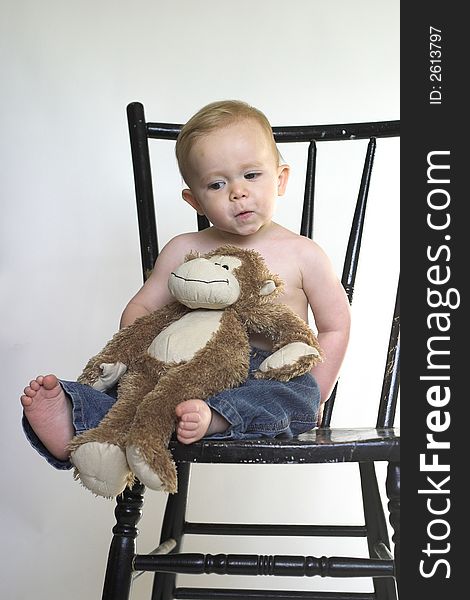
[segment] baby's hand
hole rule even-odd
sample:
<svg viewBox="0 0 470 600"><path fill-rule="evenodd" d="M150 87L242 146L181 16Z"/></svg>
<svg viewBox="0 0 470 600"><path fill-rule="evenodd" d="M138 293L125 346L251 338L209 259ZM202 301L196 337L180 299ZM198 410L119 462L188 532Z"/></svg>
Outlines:
<svg viewBox="0 0 470 600"><path fill-rule="evenodd" d="M127 366L123 363L119 362L113 363L100 363L101 374L92 386L95 389L103 392L112 387L117 383L127 370Z"/></svg>

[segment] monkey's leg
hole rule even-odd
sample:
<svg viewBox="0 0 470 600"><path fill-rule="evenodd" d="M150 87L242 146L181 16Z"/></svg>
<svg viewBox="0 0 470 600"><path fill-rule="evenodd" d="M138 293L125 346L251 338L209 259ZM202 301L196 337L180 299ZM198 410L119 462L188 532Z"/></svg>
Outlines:
<svg viewBox="0 0 470 600"><path fill-rule="evenodd" d="M168 447L169 442L176 425L176 417L175 410L177 405L190 397L201 397L203 390L198 372L189 362L175 367L160 380L156 388L146 395L139 407L128 435L126 453L128 462L132 470L142 483L151 489L167 491L173 493L177 491L176 467Z"/></svg>
<svg viewBox="0 0 470 600"><path fill-rule="evenodd" d="M71 460L75 467L75 477L79 479L83 485L96 494L107 497L113 497L119 494L129 485L133 483L134 477L128 465L124 448L128 430L133 420L140 401L152 384L148 382L147 375L142 373L135 373L127 376L121 385L119 392L119 399L97 427L74 437L69 446L71 453Z"/></svg>
<svg viewBox="0 0 470 600"><path fill-rule="evenodd" d="M148 394L139 407L127 439L127 448L126 452L129 465L141 482L151 489L166 491L172 493L177 491L176 467L168 446L171 436L175 429L176 421L175 409L180 402L193 398L205 398L227 387L227 385L210 388L202 372L191 363L176 367L161 379L156 389Z"/></svg>
<svg viewBox="0 0 470 600"><path fill-rule="evenodd" d="M230 311L226 311L217 332L201 351L197 352L189 362L171 366L165 374L161 377L155 390L149 393L140 405L128 436L126 453L129 464L139 480L151 489L163 489L171 493L176 492L176 467L168 448L168 444L176 424L175 408L180 402L193 398L205 399L223 390L239 384L247 378L249 366L249 351L248 340L244 327Z"/></svg>
<svg viewBox="0 0 470 600"><path fill-rule="evenodd" d="M151 489L162 490L172 493L177 491L176 467L168 446L172 434L175 428L176 419L175 410L178 401L169 398L166 394L162 394L160 390L156 390L146 396L140 407L128 436L128 444L126 450L127 461L132 470L142 483Z"/></svg>

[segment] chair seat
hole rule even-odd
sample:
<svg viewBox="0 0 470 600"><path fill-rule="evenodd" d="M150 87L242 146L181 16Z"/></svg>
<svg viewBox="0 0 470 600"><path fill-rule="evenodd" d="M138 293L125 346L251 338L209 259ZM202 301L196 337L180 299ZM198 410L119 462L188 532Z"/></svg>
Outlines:
<svg viewBox="0 0 470 600"><path fill-rule="evenodd" d="M183 445L174 440L169 443L175 462L216 463L292 464L333 462L392 461L399 461L400 433L398 428L317 428L291 439L271 438L251 440L204 440L188 445Z"/></svg>

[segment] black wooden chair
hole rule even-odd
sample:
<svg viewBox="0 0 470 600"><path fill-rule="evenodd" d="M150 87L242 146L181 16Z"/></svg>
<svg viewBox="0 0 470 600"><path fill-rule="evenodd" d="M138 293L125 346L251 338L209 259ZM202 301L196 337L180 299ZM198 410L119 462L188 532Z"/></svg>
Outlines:
<svg viewBox="0 0 470 600"><path fill-rule="evenodd" d="M155 571L152 600L189 599L267 599L290 600L299 599L322 600L397 600L400 536L399 531L400 439L398 430L393 427L399 387L399 309L397 292L377 418L375 427L354 429L330 428L330 422L336 394L336 387L326 406L321 427L290 440L264 439L249 441L203 441L187 446L172 442L171 449L178 466L178 493L168 497L158 548L148 555L136 554L137 523L141 517L144 487L138 482L117 499L116 517L102 597L106 600L123 600L129 598L132 579L139 571ZM253 464L300 464L353 462L359 465L365 525L265 525L230 523L188 523L186 516L189 476L192 463ZM334 125L273 127L277 142L309 142L305 193L300 234L311 237L313 225L313 199L317 142L369 139L341 280L351 301L353 294L377 138L399 136L399 121ZM369 557L318 557L314 556L180 553L182 539L185 534L219 536L316 536L367 537ZM127 107L135 181L143 273L145 278L153 266L158 254L158 247L149 153L148 138L175 140L181 125L146 122L142 104L135 102ZM176 578L179 573L204 574L345 577L372 577L374 592L324 592L176 587ZM394 545L392 552L375 469L375 461L387 462L386 492ZM205 217L198 217L199 230L209 225Z"/></svg>

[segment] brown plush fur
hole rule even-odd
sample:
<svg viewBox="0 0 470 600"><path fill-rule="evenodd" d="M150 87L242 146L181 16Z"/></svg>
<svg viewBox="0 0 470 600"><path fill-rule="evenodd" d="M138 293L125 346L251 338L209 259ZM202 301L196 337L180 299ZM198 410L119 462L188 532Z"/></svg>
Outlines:
<svg viewBox="0 0 470 600"><path fill-rule="evenodd" d="M320 358L321 352L315 336L306 323L285 305L271 302L282 291L282 283L278 277L270 273L260 255L252 250L245 250L232 246L225 246L203 256L209 258L216 255L235 256L243 263L233 271L240 285L241 292L238 301L224 309L220 326L205 346L186 362L167 364L150 356L146 351L158 333L192 310L177 301L147 316L142 317L116 334L98 355L90 359L78 381L91 385L101 376L101 363L123 362L128 368L119 383L117 402L98 426L74 438L69 446L72 452L87 442L100 442L116 445L123 449L130 446L136 447L145 461L161 480L165 491L173 493L177 489L176 468L167 446L176 424L175 407L181 402L190 398L205 399L225 389L240 385L248 377L249 363L249 336L251 332L263 333L273 341L273 351L293 342L304 342L317 350L319 355L302 356L294 364L256 374L260 378L274 378L284 381L308 371ZM277 288L269 295L260 297L260 289L266 280L273 280ZM133 475L129 469L128 484L132 483ZM190 254L185 260L190 260L197 255Z"/></svg>

